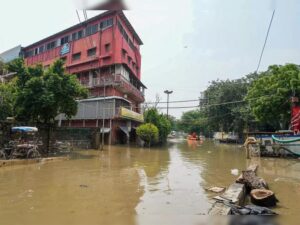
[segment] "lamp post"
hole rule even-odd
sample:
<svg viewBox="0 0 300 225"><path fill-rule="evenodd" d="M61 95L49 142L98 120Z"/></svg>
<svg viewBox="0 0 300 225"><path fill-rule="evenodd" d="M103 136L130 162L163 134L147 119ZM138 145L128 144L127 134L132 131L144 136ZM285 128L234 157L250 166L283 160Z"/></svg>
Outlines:
<svg viewBox="0 0 300 225"><path fill-rule="evenodd" d="M164 93L167 94L167 118L169 118L169 95L173 93L173 91L165 90Z"/></svg>
<svg viewBox="0 0 300 225"><path fill-rule="evenodd" d="M102 118L102 139L101 150L104 150L104 135L105 119L105 102L106 98L105 100L106 96L106 84L104 76L102 79L103 80L104 90L104 96L103 103Z"/></svg>

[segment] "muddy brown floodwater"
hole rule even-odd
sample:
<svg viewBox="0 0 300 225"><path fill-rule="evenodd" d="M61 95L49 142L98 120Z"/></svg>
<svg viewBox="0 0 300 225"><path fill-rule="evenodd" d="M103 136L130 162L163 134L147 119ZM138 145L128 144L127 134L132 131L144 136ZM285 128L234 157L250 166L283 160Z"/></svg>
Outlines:
<svg viewBox="0 0 300 225"><path fill-rule="evenodd" d="M215 186L226 187L232 183L237 177L231 174L232 169L244 170L250 162L246 160L244 151L236 145L222 145L207 141L201 146L190 146L185 142L176 144L172 144L160 149L145 149L130 147L112 147L103 152L95 151L77 151L71 154L71 160L60 162L4 168L0 168L0 224L6 225L77 224L166 224L172 220L171 224L193 224L197 219L206 214L211 205L211 199L214 195L205 191L205 187ZM299 224L300 196L300 160L272 159L257 159L256 161L259 165L259 175L265 178L281 202L275 210L283 215L281 219L287 224Z"/></svg>

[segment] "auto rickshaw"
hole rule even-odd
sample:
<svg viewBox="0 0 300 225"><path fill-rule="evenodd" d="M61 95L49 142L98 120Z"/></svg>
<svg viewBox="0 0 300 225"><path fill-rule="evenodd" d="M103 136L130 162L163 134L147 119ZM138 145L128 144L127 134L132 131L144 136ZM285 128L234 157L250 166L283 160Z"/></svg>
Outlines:
<svg viewBox="0 0 300 225"><path fill-rule="evenodd" d="M38 128L34 127L14 127L11 129L11 133L13 138L12 139L4 148L0 149L0 160L16 159L18 158L23 159L28 158L26 159L40 158L40 154L38 150L38 143L36 135L38 131Z"/></svg>

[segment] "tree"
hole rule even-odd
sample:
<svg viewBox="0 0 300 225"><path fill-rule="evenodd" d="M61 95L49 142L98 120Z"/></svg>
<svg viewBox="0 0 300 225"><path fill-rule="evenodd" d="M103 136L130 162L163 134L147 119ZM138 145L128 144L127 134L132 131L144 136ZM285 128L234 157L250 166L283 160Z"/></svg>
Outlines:
<svg viewBox="0 0 300 225"><path fill-rule="evenodd" d="M45 69L40 65L32 67L26 67L23 59L17 59L9 65L10 70L17 72L17 84L16 107L15 105L17 119L20 121L29 122L33 122L37 124L42 124L46 126L48 131L47 146L47 152L49 149L49 144L50 128L55 122L55 118L60 114L65 114L69 118L77 114L77 103L76 99L87 97L87 90L80 85L75 75L67 74L65 71L63 61L59 60L57 61L47 69Z"/></svg>
<svg viewBox="0 0 300 225"><path fill-rule="evenodd" d="M137 129L137 134L145 143L149 145L157 143L157 142L159 138L159 132L158 128L154 125L150 123L149 123L141 125Z"/></svg>
<svg viewBox="0 0 300 225"><path fill-rule="evenodd" d="M203 111L197 110L191 110L193 111L184 112L179 123L179 129L187 133L192 133L194 132L198 134L203 133L207 135L209 134L207 120L206 116Z"/></svg>
<svg viewBox="0 0 300 225"><path fill-rule="evenodd" d="M207 101L207 106L204 111L207 118L207 123L210 130L215 131L226 131L224 132L234 131L242 134L244 129L246 128L253 119L250 109L247 104L244 100L250 86L260 75L255 73L254 74L250 74L240 79L232 80L222 80L212 81L210 85L205 92L205 96Z"/></svg>
<svg viewBox="0 0 300 225"><path fill-rule="evenodd" d="M6 120L7 117L13 117L14 115L15 96L16 94L15 82L14 81L12 82L7 84L3 83L0 83L0 121L2 121Z"/></svg>
<svg viewBox="0 0 300 225"><path fill-rule="evenodd" d="M171 130L171 124L166 115L160 114L157 109L153 108L149 108L151 109L146 110L144 114L145 122L154 124L158 129L159 131L159 143L163 144L164 143L167 141L167 136L170 134Z"/></svg>
<svg viewBox="0 0 300 225"><path fill-rule="evenodd" d="M291 64L287 64L283 66L276 65L270 66L267 71L262 73L259 79L255 80L249 89L246 99L248 100L251 110L255 117L259 122L264 122L270 125L274 130L279 129L284 129L288 128L289 123L290 119L290 109L291 105L289 100L293 96L300 96L300 69L298 65Z"/></svg>

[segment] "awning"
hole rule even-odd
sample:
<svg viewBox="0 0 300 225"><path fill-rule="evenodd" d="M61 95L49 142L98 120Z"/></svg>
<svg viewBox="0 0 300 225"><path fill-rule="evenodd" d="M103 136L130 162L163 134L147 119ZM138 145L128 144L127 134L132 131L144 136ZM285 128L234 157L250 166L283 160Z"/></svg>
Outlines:
<svg viewBox="0 0 300 225"><path fill-rule="evenodd" d="M34 127L13 127L12 130L12 132L37 132L38 130L38 128Z"/></svg>
<svg viewBox="0 0 300 225"><path fill-rule="evenodd" d="M100 131L102 133L110 133L111 129L109 128L103 128L105 129L101 128Z"/></svg>
<svg viewBox="0 0 300 225"><path fill-rule="evenodd" d="M122 126L120 126L120 128L127 136L128 138L129 136L129 134L128 127L124 126L126 127Z"/></svg>

